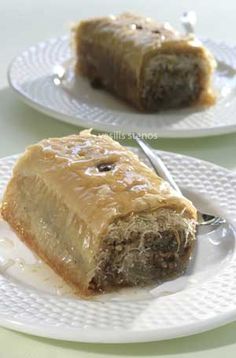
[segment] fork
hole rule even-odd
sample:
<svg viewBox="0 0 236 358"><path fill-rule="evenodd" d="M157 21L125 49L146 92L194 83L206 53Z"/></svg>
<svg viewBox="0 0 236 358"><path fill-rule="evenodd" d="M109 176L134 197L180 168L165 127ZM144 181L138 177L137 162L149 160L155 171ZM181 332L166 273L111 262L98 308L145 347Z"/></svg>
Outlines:
<svg viewBox="0 0 236 358"><path fill-rule="evenodd" d="M139 146L149 161L156 174L166 180L175 191L181 195L183 195L180 189L169 170L163 161L155 151L155 154L153 150L141 137L141 136L136 133L133 133L133 138ZM200 227L202 232L206 233L216 229L220 226L226 223L226 220L221 217L198 211L198 230Z"/></svg>
<svg viewBox="0 0 236 358"><path fill-rule="evenodd" d="M191 10L192 11L185 11L182 15L180 19L182 25L185 31L186 35L196 35L195 32L195 28L197 21L197 15L195 11ZM232 67L231 65L219 59L220 58L215 58L217 65L218 70L222 71L227 73L229 77L231 77L235 76L236 72L236 68Z"/></svg>
<svg viewBox="0 0 236 358"><path fill-rule="evenodd" d="M190 34L194 34L195 32L195 26L197 22L197 16L195 12L191 10L192 11L187 11L182 14L181 19L180 19L183 26L187 35Z"/></svg>

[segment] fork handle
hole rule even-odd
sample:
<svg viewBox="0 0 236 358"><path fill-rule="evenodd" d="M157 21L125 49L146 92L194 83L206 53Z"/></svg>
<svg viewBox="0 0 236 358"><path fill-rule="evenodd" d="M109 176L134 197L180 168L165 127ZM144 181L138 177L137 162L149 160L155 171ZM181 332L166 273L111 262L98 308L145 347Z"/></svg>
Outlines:
<svg viewBox="0 0 236 358"><path fill-rule="evenodd" d="M144 153L148 159L157 175L161 177L169 183L173 189L179 193L181 195L183 194L182 193L180 189L173 178L173 177L168 169L162 160L155 151L155 153L154 153L150 146L136 133L134 133L133 137Z"/></svg>

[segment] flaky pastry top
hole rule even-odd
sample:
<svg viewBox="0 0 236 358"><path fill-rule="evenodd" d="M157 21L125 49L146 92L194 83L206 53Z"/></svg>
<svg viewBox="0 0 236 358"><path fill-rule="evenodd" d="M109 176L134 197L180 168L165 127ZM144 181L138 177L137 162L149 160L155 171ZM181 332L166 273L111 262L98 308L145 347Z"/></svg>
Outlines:
<svg viewBox="0 0 236 358"><path fill-rule="evenodd" d="M66 137L45 139L37 144L30 146L15 167L14 174L39 176L52 191L61 198L64 203L84 222L89 224L91 230L98 235L106 230L108 226L118 218L143 212L151 212L163 208L169 208L182 213L186 217L196 219L196 210L190 201L181 196L170 187L168 183L159 177L132 152L115 141L107 135L94 135L87 129L78 134L72 135Z"/></svg>

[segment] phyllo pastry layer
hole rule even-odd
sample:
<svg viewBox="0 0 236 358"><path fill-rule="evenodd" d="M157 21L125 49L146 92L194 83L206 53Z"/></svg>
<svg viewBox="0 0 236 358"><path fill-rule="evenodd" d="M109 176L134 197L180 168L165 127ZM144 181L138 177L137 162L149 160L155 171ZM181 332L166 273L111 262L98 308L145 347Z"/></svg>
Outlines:
<svg viewBox="0 0 236 358"><path fill-rule="evenodd" d="M159 177L134 154L106 135L95 136L87 130L77 135L60 138L46 139L28 148L16 165L4 196L2 206L2 215L24 242L70 284L74 286L80 296L87 296L101 292L115 290L120 287L141 286L160 282L179 275L185 270L192 250L195 237L196 211L191 202L176 193L164 180Z"/></svg>
<svg viewBox="0 0 236 358"><path fill-rule="evenodd" d="M88 77L94 86L101 86L105 88L134 105L138 109L142 111L155 111L169 108L193 105L210 105L214 103L215 99L211 86L212 73L216 64L212 56L206 48L192 36L185 36L178 34L168 23L161 24L149 18L126 13L121 15L89 19L81 22L73 28L73 38L76 60L76 69L78 73Z"/></svg>

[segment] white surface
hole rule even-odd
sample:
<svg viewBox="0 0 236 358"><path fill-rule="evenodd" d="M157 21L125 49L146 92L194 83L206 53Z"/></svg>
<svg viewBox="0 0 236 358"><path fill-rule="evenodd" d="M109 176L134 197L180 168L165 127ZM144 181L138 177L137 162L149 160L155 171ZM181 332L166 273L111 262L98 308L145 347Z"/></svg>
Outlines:
<svg viewBox="0 0 236 358"><path fill-rule="evenodd" d="M213 54L218 62L218 67L214 75L214 87L217 93L217 101L215 105L208 108L201 108L193 107L150 114L140 113L131 106L104 90L93 89L87 79L75 75L73 56L68 35L62 37L51 39L32 46L16 57L10 65L8 75L10 84L22 100L34 108L58 119L76 125L106 131L120 131L124 133L138 132L143 133L158 133L158 137L191 137L221 134L236 131L236 47L230 47L223 43L218 43L213 40L205 40L204 44ZM57 76L65 73L62 81Z"/></svg>
<svg viewBox="0 0 236 358"><path fill-rule="evenodd" d="M0 224L0 268L2 272L0 276L0 324L13 329L45 337L86 342L141 342L165 339L188 335L210 329L224 324L236 319L236 265L235 232L226 226L204 237L199 237L197 246L190 265L187 274L180 279L156 288L138 290L124 290L119 293L100 296L90 301L81 300L73 295L70 289L48 268L37 259L15 236L3 221ZM201 210L222 215L230 220L234 227L236 223L236 176L224 169L192 158L164 152L161 155L186 194ZM8 157L0 161L0 187L1 193L8 180L16 157Z"/></svg>

